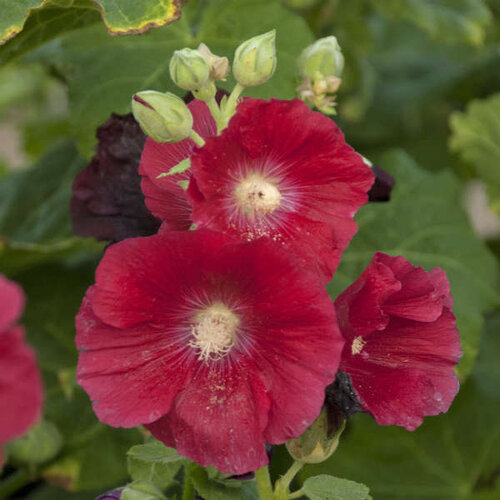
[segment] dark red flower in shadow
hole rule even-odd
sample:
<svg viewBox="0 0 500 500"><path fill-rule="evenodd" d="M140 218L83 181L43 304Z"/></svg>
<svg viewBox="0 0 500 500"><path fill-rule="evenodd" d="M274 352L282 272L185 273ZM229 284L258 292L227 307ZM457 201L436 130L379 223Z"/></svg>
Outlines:
<svg viewBox="0 0 500 500"><path fill-rule="evenodd" d="M194 141L190 139L186 139L177 143L158 143L148 137L142 154L139 172L143 176L141 185L146 199L146 204L152 213L163 221L163 230L188 230L192 223L191 216L192 209L186 195L186 188L191 175L191 169L172 175L165 175L176 165L191 156L197 147ZM199 100L193 100L188 105L194 120L193 128L201 137L206 138L216 134L217 130L215 122L206 104Z"/></svg>
<svg viewBox="0 0 500 500"><path fill-rule="evenodd" d="M204 147L196 149L192 157L192 177L189 193L193 209L193 221L198 225L225 232L240 239L248 241L263 237L285 246L301 257L304 264L318 272L326 282L330 280L338 264L341 255L356 231L353 215L368 200L367 193L374 181L373 172L345 141L342 133L334 122L320 113L311 111L301 100L290 101L246 99L237 107L237 112L221 135L207 139Z"/></svg>
<svg viewBox="0 0 500 500"><path fill-rule="evenodd" d="M438 268L426 273L421 267L415 267L402 257L393 257L378 252L360 277L335 300L335 307L340 329L346 341L342 354L340 369L350 376L353 388L363 408L372 414L380 425L398 425L412 431L421 424L424 416L438 414L447 411L458 390L459 385L454 369L461 356L461 346L452 309L452 300L445 272Z"/></svg>
<svg viewBox="0 0 500 500"><path fill-rule="evenodd" d="M123 116L112 114L108 121L97 130L98 145L96 153L91 162L76 178L73 187L73 195L71 201L71 214L74 233L83 237L93 237L98 240L119 241L126 238L151 235L157 232L161 221L152 215L146 207L140 185L140 177L138 173L139 162L145 141L145 136L131 114Z"/></svg>
<svg viewBox="0 0 500 500"><path fill-rule="evenodd" d="M20 287L15 283L0 275L0 399L1 403L0 420L0 445L20 436L27 431L30 426L34 424L40 415L42 403L42 384L34 352L25 341L23 327L16 325L24 307L24 295ZM0 450L0 464L2 463L1 448Z"/></svg>
<svg viewBox="0 0 500 500"><path fill-rule="evenodd" d="M89 288L76 320L77 346L80 351L77 379L92 399L95 412L102 422L119 427L146 426L156 437L182 454L204 466L212 465L225 474L243 474L269 463L264 443L280 444L301 434L319 414L323 403L325 387L333 381L343 344L329 297L316 275L302 269L294 259L275 245L262 239L249 243L236 242L224 234L204 230L165 233L147 238L128 239L109 247L97 270L95 285Z"/></svg>

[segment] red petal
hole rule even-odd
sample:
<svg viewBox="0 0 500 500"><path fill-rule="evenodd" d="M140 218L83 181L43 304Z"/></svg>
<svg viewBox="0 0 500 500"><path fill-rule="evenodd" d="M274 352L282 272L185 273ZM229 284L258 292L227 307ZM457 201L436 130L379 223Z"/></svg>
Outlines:
<svg viewBox="0 0 500 500"><path fill-rule="evenodd" d="M7 279L4 276L0 275L0 332L12 326L19 318L24 308L24 294L21 288L18 284Z"/></svg>
<svg viewBox="0 0 500 500"><path fill-rule="evenodd" d="M0 444L18 437L39 419L42 403L42 385L34 351L29 347L24 338L23 328L18 327L8 331L0 331L0 399L1 403L0 420ZM17 286L12 287L12 283L8 282L18 297L22 297L21 293ZM18 300L14 303L19 314L23 303ZM4 284L8 281L2 278Z"/></svg>
<svg viewBox="0 0 500 500"><path fill-rule="evenodd" d="M172 402L178 392L184 385L190 371L177 369L186 346L180 345L175 335L170 335L164 330L154 330L149 327L140 326L126 330L119 330L101 322L92 311L91 304L94 297L95 287L91 287L88 292L76 319L77 334L76 339L77 347L81 350L77 372L78 383L83 387L92 399L94 411L102 422L117 427L132 427L156 420L169 411Z"/></svg>
<svg viewBox="0 0 500 500"><path fill-rule="evenodd" d="M179 231L188 230L192 223L191 218L191 206L187 200L185 194L179 186L173 186L171 190L161 189L147 177L143 177L141 183L141 187L144 194L147 208L157 217L162 220L165 227L172 231Z"/></svg>
<svg viewBox="0 0 500 500"><path fill-rule="evenodd" d="M232 365L222 373L205 365L201 366L187 388L177 397L174 407L168 415L156 422L146 426L154 436L169 445L176 447L178 452L203 466L214 466L223 473L241 474L267 465L268 459L264 445L263 431L267 422L267 413L269 409L269 399L258 372L249 362L242 360L236 365Z"/></svg>
<svg viewBox="0 0 500 500"><path fill-rule="evenodd" d="M412 431L421 424L424 416L446 412L458 391L459 385L453 367L459 361L461 353L460 344L453 314L447 310L434 322L417 322L395 318L383 332L373 332L360 354L353 355L349 351L350 347L346 345L341 368L351 376L353 386L363 405L381 425L400 425Z"/></svg>
<svg viewBox="0 0 500 500"><path fill-rule="evenodd" d="M412 430L421 425L424 415L434 415L447 411L459 388L454 369L461 356L460 343L454 317L445 304L451 304L448 281L440 269L427 273L422 268L413 266L402 257L392 257L378 252L364 273L334 302L341 330L347 342L342 353L341 369L350 375L353 387L365 409L371 413L381 425L400 425Z"/></svg>
<svg viewBox="0 0 500 500"><path fill-rule="evenodd" d="M198 190L194 196L191 188L188 193L194 208L193 219L197 224L228 232L246 240L263 236L286 243L290 240L300 247L299 253L312 262L311 267L322 269L329 282L341 254L357 229L351 217L367 200L367 193L374 179L372 172L363 162L361 157L345 144L342 133L330 119L312 111L299 100L287 101L248 99L239 105L237 113L220 136L209 138L203 148L196 150L192 158L192 169ZM283 197L280 206L271 213L250 217L239 208L235 195L236 186L250 171L272 180ZM326 223L332 232L325 246L314 252L304 237L311 224ZM321 264L317 265L318 253Z"/></svg>
<svg viewBox="0 0 500 500"><path fill-rule="evenodd" d="M378 262L383 263L392 269L396 279L401 282L402 286L401 290L391 295L385 302L383 307L384 311L388 314L418 321L434 321L441 315L443 306L443 294L441 290L437 290L427 272L420 267L414 267L407 260L402 257L391 257L381 253L377 253L374 258ZM440 287L444 287L444 283L440 283Z"/></svg>
<svg viewBox="0 0 500 500"><path fill-rule="evenodd" d="M146 238L127 239L108 248L96 271L96 282L92 308L97 317L109 325L119 328L127 328L148 322L154 325L161 325L170 320L169 306L178 304L179 288L186 282L194 281L205 258L205 253L213 253L225 243L232 241L229 237L218 233L208 232L208 237L194 237L188 232L175 232L171 238L167 235L158 235Z"/></svg>

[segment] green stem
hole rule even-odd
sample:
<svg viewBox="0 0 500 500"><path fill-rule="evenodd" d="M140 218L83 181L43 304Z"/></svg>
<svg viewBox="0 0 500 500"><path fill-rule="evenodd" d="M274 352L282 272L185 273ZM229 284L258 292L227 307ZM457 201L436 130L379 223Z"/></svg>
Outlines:
<svg viewBox="0 0 500 500"><path fill-rule="evenodd" d="M192 129L190 136L190 137L195 143L201 147L205 146L205 142L203 138L197 133L193 130Z"/></svg>
<svg viewBox="0 0 500 500"><path fill-rule="evenodd" d="M294 462L286 473L277 482L275 493L275 498L278 500L285 499L289 499L289 488L291 483L297 474L301 469L305 463L298 461L294 461Z"/></svg>
<svg viewBox="0 0 500 500"><path fill-rule="evenodd" d="M237 100L245 88L240 83L236 83L236 84L231 93L227 101L222 118L222 123L224 129L229 122L230 119L233 115L235 113Z"/></svg>
<svg viewBox="0 0 500 500"><path fill-rule="evenodd" d="M230 95L227 102L227 108L230 110L236 107L236 102L239 97L243 91L245 87L239 83L237 82Z"/></svg>
<svg viewBox="0 0 500 500"><path fill-rule="evenodd" d="M210 98L206 103L216 123L217 127L217 131L219 132L224 128L223 119L222 113L215 99L215 97Z"/></svg>
<svg viewBox="0 0 500 500"><path fill-rule="evenodd" d="M193 484L189 476L187 475L186 474L185 479L183 493L182 500L193 500L195 492Z"/></svg>
<svg viewBox="0 0 500 500"><path fill-rule="evenodd" d="M259 496L259 500L273 500L273 491L270 477L268 467L266 466L256 470L255 474Z"/></svg>
<svg viewBox="0 0 500 500"><path fill-rule="evenodd" d="M7 498L14 493L23 487L31 482L31 477L26 470L19 469L4 480L5 481L0 482L0 499L2 500Z"/></svg>
<svg viewBox="0 0 500 500"><path fill-rule="evenodd" d="M303 489L301 489L288 495L288 500L291 500L299 498L306 495Z"/></svg>

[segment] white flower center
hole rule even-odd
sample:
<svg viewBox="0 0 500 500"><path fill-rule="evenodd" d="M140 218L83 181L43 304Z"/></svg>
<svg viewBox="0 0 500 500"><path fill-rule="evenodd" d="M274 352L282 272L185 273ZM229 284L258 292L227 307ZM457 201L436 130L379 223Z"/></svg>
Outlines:
<svg viewBox="0 0 500 500"><path fill-rule="evenodd" d="M243 180L239 183L235 190L235 194L237 202L245 213L252 216L257 215L263 215L272 212L278 208L281 202L282 196L275 184L266 180L258 174L254 173Z"/></svg>
<svg viewBox="0 0 500 500"><path fill-rule="evenodd" d="M195 315L194 322L191 326L192 337L189 342L189 346L197 350L199 360L207 362L219 360L229 353L234 344L236 330L240 322L239 317L232 312L228 307L218 301Z"/></svg>
<svg viewBox="0 0 500 500"><path fill-rule="evenodd" d="M359 337L354 338L351 348L351 351L352 355L359 354L360 354L362 350L366 343L366 342L361 336L357 336Z"/></svg>

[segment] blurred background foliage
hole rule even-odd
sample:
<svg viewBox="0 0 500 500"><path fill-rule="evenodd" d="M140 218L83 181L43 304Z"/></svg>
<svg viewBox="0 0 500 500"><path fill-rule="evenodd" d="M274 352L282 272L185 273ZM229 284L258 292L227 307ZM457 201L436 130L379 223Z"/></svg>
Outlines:
<svg viewBox="0 0 500 500"><path fill-rule="evenodd" d="M347 58L336 119L353 147L397 178L391 203L366 205L358 214L359 230L328 290L334 296L355 279L377 250L402 255L427 269L441 266L449 275L465 354L458 370L463 386L449 414L429 419L415 432L377 426L367 415L353 417L337 451L327 463L303 471L299 481L322 471L366 483L375 499L487 500L500 499L500 299L498 281L500 226L486 205L500 215L500 0L189 0L178 14L180 2L116 0L123 15L112 9L113 2L82 0L0 0L0 202L0 271L24 285L28 299L24 322L30 342L37 350L45 382L45 419L57 427L63 445L42 463L27 469L11 459L0 481L0 497L36 499L93 499L97 493L127 482L126 450L144 440L138 430L115 430L96 422L86 395L75 385L74 317L104 248L102 244L72 235L68 206L74 177L88 162L96 145L95 130L112 112L129 113L131 93L144 89L176 91L168 77L168 62L173 50L205 42L216 54L230 56L242 39L277 28L278 68L274 78L251 94L260 97L294 98L297 84L296 57L315 38L335 34ZM279 448L273 457L272 472L277 478L290 464L285 451ZM215 488L207 500L230 497ZM485 207L472 204L480 201L485 190Z"/></svg>

